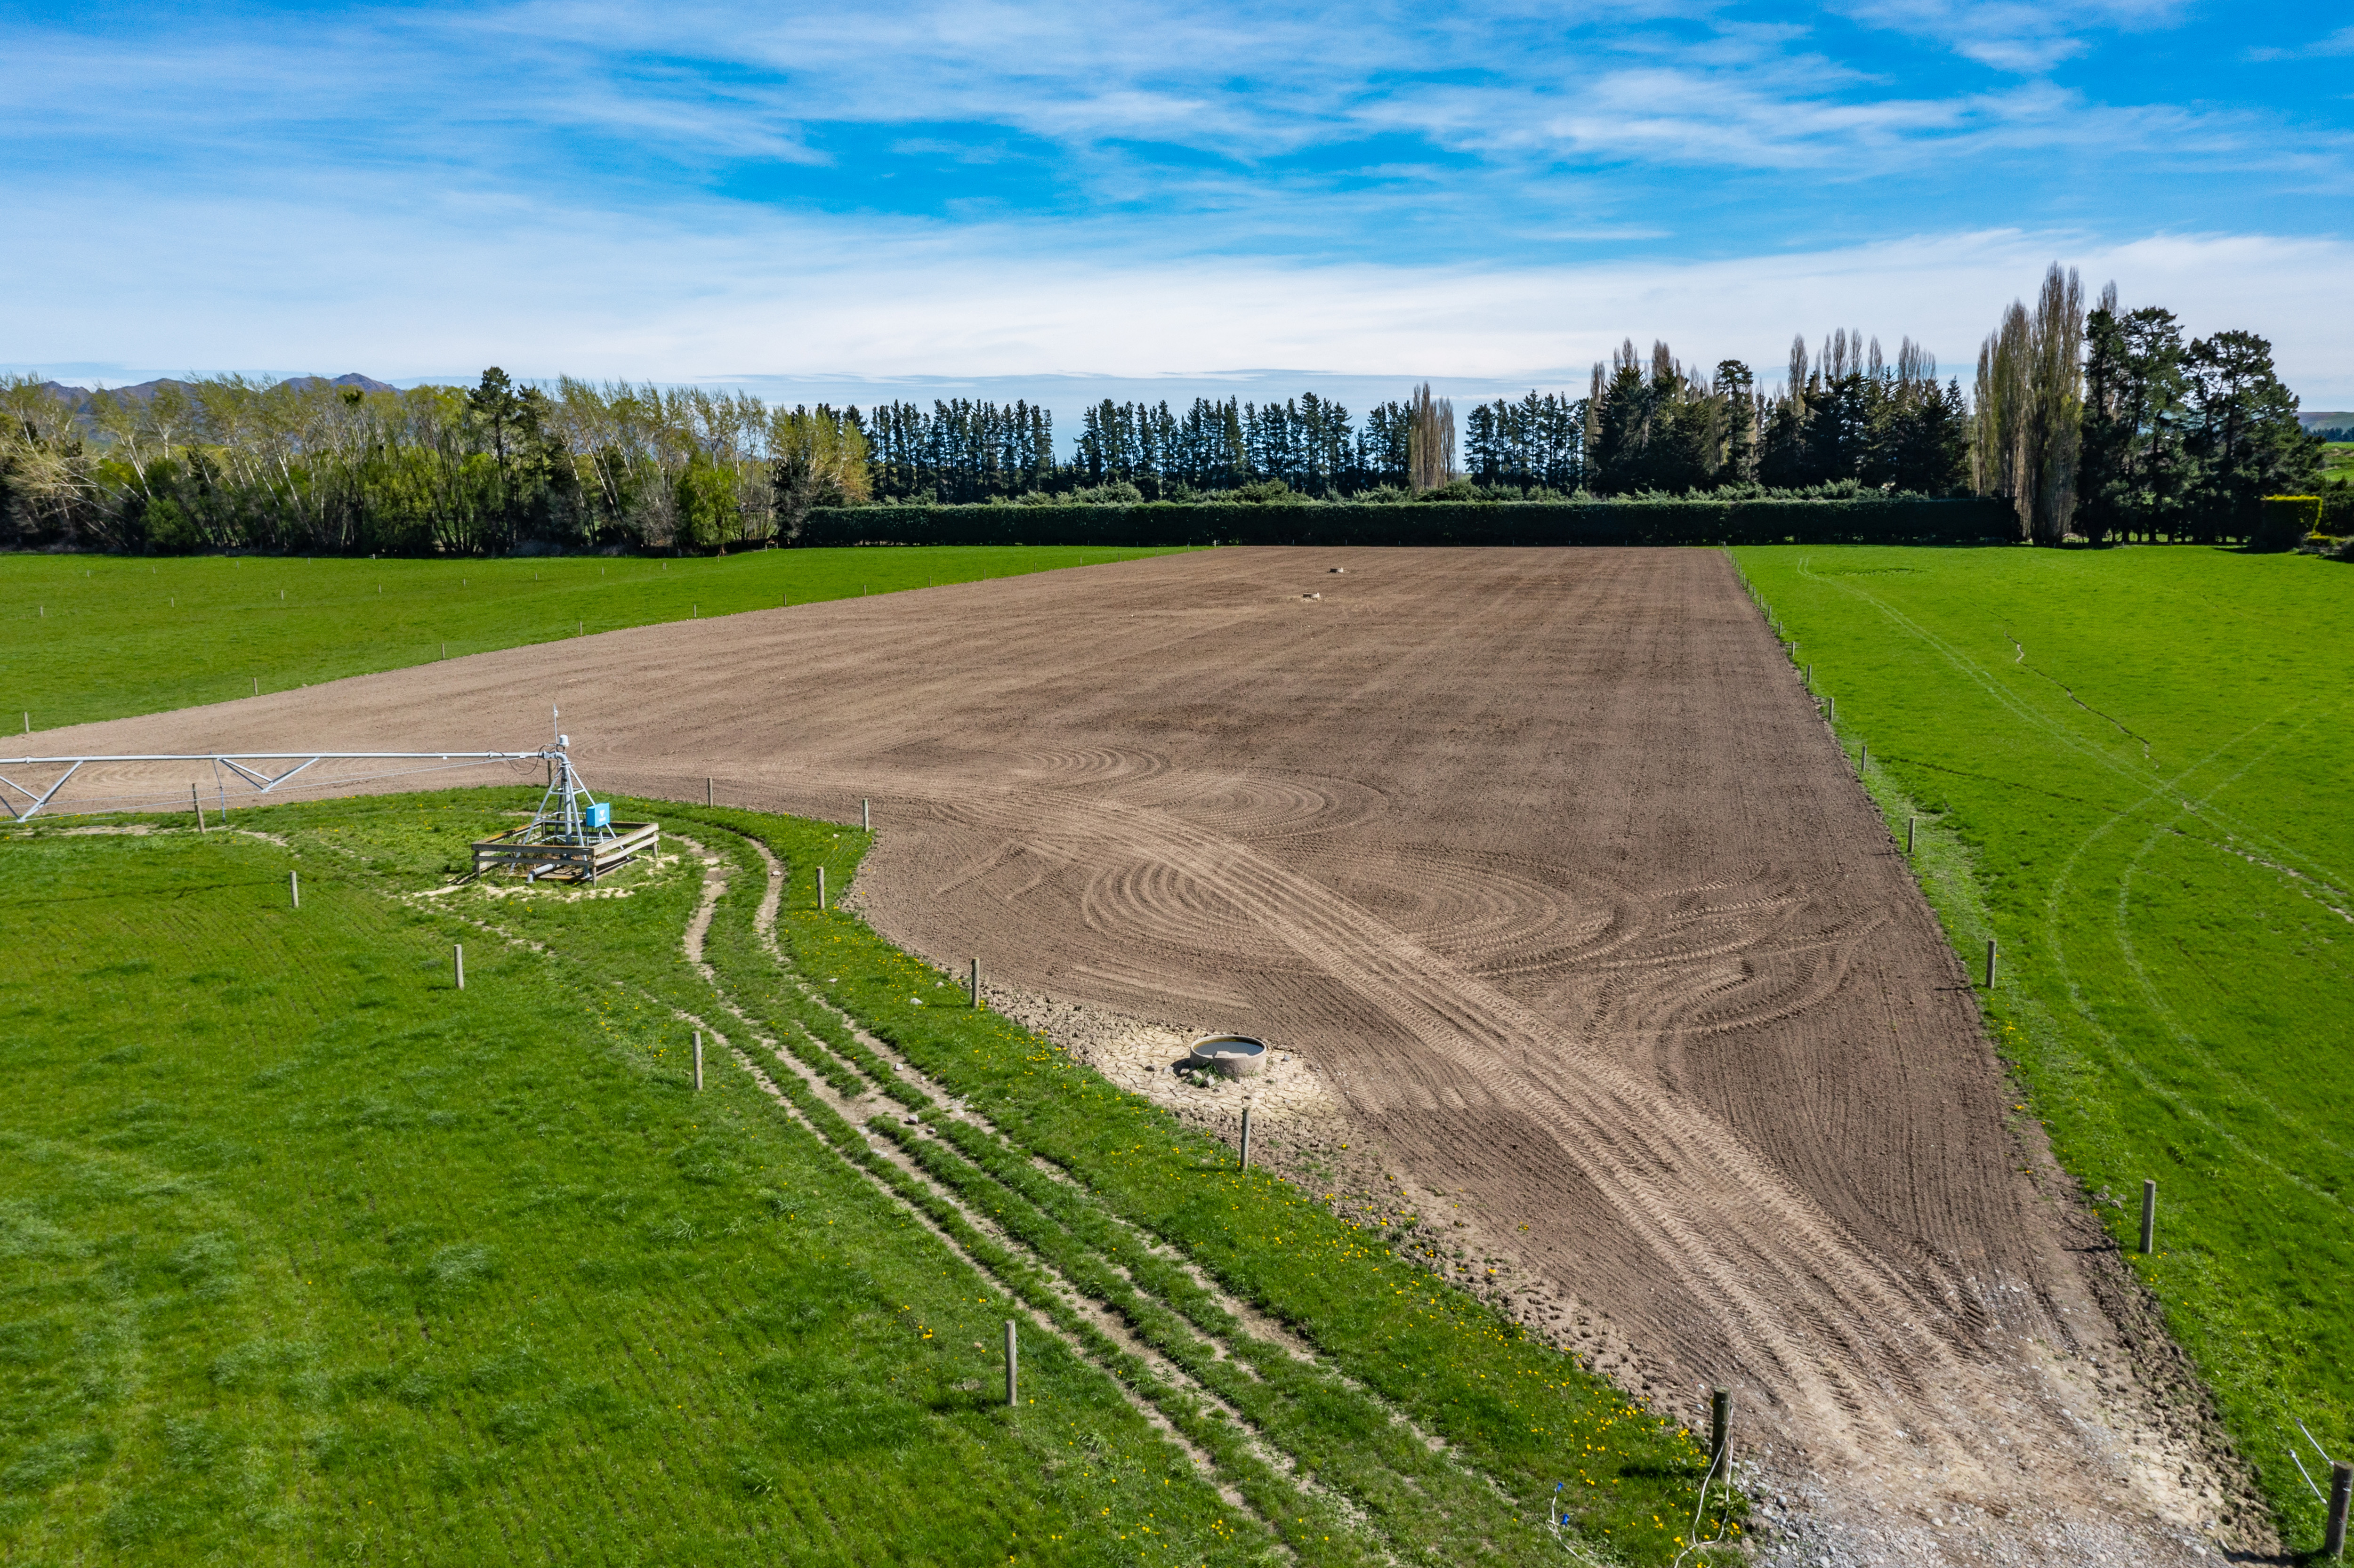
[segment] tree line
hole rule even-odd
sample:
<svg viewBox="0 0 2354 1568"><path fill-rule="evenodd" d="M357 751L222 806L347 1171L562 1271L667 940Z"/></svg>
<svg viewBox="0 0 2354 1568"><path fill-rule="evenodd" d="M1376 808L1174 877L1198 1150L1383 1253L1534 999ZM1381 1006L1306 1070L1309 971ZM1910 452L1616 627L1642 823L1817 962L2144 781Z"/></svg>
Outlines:
<svg viewBox="0 0 2354 1568"><path fill-rule="evenodd" d="M524 544L705 551L790 538L811 505L854 503L869 496L869 448L855 418L828 408L771 408L747 395L560 379L553 389L518 385L494 366L472 388L429 386L399 390L219 376L159 383L140 397L101 391L80 400L23 376L0 380L0 541L168 553L218 549L411 555L504 553Z"/></svg>
<svg viewBox="0 0 2354 1568"><path fill-rule="evenodd" d="M2318 494L2323 440L2301 428L2296 397L2276 377L2269 341L2250 332L2228 330L2186 343L2177 317L2159 306L2124 310L2113 282L2088 313L2077 273L2051 266L2033 306L2015 301L1980 348L1976 382L1971 450L1975 489L2013 503L2023 538L2052 545L2073 533L2097 543L2106 539L2212 543L2257 536L2267 495Z"/></svg>
<svg viewBox="0 0 2354 1568"><path fill-rule="evenodd" d="M1313 391L1284 401L1102 402L1086 408L1067 456L1043 406L969 399L787 408L748 395L560 378L552 388L518 384L494 366L473 387L366 387L218 376L83 396L23 376L0 378L0 544L172 552L213 549L467 555L530 547L714 550L792 541L811 507L884 503L1003 503L1540 502L1663 496L1997 496L2015 509L2023 539L2249 537L2267 494L2315 487L2320 442L2304 435L2262 337L2232 331L2189 343L2164 309L2122 310L2113 285L2088 313L2075 275L2053 266L2033 307L2015 302L1980 350L1971 394L1908 337L1887 357L1879 340L1845 329L1793 343L1780 382L1766 389L1742 360L1688 366L1662 342L1639 354L1631 339L1593 369L1583 397L1555 390L1455 408L1427 387L1357 416Z"/></svg>

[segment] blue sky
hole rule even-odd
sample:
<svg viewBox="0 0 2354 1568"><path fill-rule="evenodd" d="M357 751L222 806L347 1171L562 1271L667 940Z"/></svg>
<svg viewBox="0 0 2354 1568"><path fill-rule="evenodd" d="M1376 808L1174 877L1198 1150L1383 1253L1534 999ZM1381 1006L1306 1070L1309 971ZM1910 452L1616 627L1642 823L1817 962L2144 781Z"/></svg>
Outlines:
<svg viewBox="0 0 2354 1568"><path fill-rule="evenodd" d="M0 0L0 197L15 242L0 249L0 364L111 381L195 369L457 376L495 361L516 372L736 383L785 395L1034 391L1065 407L1095 391L1335 388L1361 402L1426 376L1459 392L1574 384L1621 336L1777 367L1794 333L1911 334L1960 371L1999 310L2056 259L2207 329L2262 330L2308 407L2354 407L2354 28L2341 6L2106 0L2048 4L1859 0L1817 8L1681 0L1573 6L838 5L99 5Z"/></svg>

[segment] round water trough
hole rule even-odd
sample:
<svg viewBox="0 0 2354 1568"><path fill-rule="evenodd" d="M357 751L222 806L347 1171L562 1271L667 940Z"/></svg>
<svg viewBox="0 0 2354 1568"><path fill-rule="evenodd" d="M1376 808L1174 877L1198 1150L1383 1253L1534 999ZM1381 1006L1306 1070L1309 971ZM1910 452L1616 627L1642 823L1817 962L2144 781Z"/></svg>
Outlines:
<svg viewBox="0 0 2354 1568"><path fill-rule="evenodd" d="M1262 1072L1267 1059L1267 1048L1263 1041L1237 1034L1216 1034L1204 1037L1194 1042L1189 1055L1189 1063L1196 1067L1206 1068L1235 1078L1257 1075Z"/></svg>

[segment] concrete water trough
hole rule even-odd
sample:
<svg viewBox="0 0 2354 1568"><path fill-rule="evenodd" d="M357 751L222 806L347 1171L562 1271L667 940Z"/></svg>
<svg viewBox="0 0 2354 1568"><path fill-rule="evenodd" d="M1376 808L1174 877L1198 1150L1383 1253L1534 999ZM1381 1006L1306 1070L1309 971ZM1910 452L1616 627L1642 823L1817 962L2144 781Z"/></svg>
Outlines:
<svg viewBox="0 0 2354 1568"><path fill-rule="evenodd" d="M1263 1041L1238 1034L1213 1034L1195 1040L1187 1057L1187 1066L1217 1072L1228 1077L1238 1078L1260 1075L1268 1060L1268 1048Z"/></svg>

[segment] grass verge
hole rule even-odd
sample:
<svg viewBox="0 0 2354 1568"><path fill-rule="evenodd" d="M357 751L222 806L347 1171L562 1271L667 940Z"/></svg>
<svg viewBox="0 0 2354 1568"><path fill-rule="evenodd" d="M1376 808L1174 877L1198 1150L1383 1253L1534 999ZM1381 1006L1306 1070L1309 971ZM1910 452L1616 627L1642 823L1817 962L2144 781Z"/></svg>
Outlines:
<svg viewBox="0 0 2354 1568"><path fill-rule="evenodd" d="M182 557L0 555L0 712L15 732L27 715L35 730L230 700L434 661L618 629L1144 557L1171 551L1062 546L770 550L714 558L555 557L452 561L236 556Z"/></svg>
<svg viewBox="0 0 2354 1568"><path fill-rule="evenodd" d="M2340 642L2350 579L2337 562L2194 548L2045 551L1779 547L1734 554L1836 709L1842 745L1870 744L1866 779L1901 843L1908 817L1920 817L1922 884L1967 966L1983 980L1986 939L1999 942L1998 983L1982 1002L1996 1044L2121 1248L2137 1248L2141 1181L2159 1182L2158 1247L2127 1254L2211 1386L2234 1444L2252 1460L2292 1546L2317 1545L2323 1511L2306 1478L2354 1448L2354 1346L2335 1307L2354 1267L2354 1125L2340 1090L2354 966L2354 829L2344 806L2350 695L2326 652Z"/></svg>

